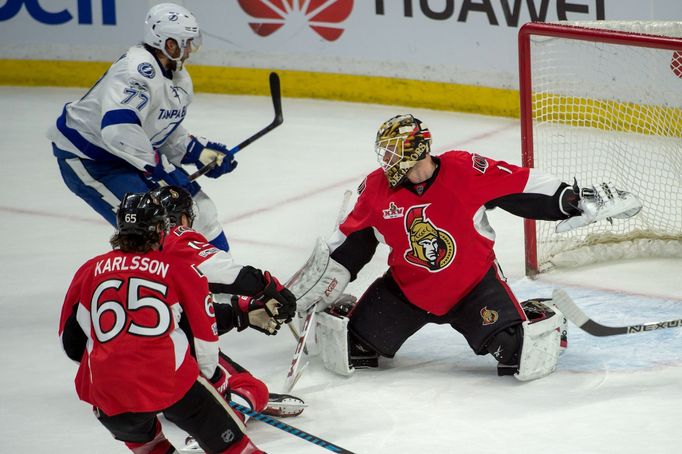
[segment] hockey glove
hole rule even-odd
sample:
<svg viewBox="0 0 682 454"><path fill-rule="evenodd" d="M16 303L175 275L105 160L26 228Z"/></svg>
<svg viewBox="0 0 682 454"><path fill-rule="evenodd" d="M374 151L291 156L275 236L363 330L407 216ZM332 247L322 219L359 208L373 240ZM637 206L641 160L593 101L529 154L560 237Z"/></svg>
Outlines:
<svg viewBox="0 0 682 454"><path fill-rule="evenodd" d="M200 187L197 183L190 181L185 171L176 167L170 163L165 155L160 155L157 151L156 156L156 165L153 167L149 165L145 167L145 178L151 181L153 187L157 187L159 182L164 182L168 185L181 187L187 190L193 198L200 191Z"/></svg>
<svg viewBox="0 0 682 454"><path fill-rule="evenodd" d="M611 223L613 218L620 219L626 219L635 216L641 209L643 205L636 196L628 192L617 189L612 183L602 183L596 186L580 189L577 184L577 181L574 181L573 191L580 196L577 207L581 214L569 218L558 223L555 229L557 233L563 233L574 229L588 225L597 221L607 219Z"/></svg>
<svg viewBox="0 0 682 454"><path fill-rule="evenodd" d="M182 160L182 164L193 164L200 168L215 162L215 167L206 173L206 177L217 178L222 175L233 171L237 166L237 162L234 158L234 154L228 149L226 145L216 142L211 142L204 138L200 137L189 136L189 140L186 149L186 153Z"/></svg>
<svg viewBox="0 0 682 454"><path fill-rule="evenodd" d="M263 271L263 277L265 281L265 286L262 292L262 294L277 301L278 314L277 318L280 322L289 323L295 315L297 305L296 304L296 298L293 293L281 284L278 279L273 276L267 271Z"/></svg>
<svg viewBox="0 0 682 454"><path fill-rule="evenodd" d="M217 366L213 376L208 380L222 396L229 390L228 384L228 380L229 376L222 366L218 365Z"/></svg>
<svg viewBox="0 0 682 454"><path fill-rule="evenodd" d="M264 295L259 298L244 296L234 296L231 301L237 319L236 324L238 331L242 331L249 326L268 335L276 334L282 324L277 320L278 312L277 307L279 302Z"/></svg>

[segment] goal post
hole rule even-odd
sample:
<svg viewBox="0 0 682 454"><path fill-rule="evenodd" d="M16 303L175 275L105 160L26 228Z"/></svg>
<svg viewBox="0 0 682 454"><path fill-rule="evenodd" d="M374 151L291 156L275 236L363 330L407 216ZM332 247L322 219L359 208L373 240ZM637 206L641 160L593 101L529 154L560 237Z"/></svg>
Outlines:
<svg viewBox="0 0 682 454"><path fill-rule="evenodd" d="M580 186L587 186L607 181L638 196L645 205L639 215L627 220L603 221L560 234L554 232L554 222L526 220L524 224L526 263L526 274L531 276L559 266L579 266L607 260L640 257L682 257L682 22L596 21L592 22L527 23L519 30L519 78L522 161L524 166L535 167L569 182L576 178Z"/></svg>

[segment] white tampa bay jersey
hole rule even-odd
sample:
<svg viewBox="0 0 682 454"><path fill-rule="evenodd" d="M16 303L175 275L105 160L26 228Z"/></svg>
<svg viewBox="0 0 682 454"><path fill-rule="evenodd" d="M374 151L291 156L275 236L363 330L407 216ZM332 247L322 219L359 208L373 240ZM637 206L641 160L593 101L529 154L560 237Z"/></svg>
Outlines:
<svg viewBox="0 0 682 454"><path fill-rule="evenodd" d="M66 104L60 117L48 133L48 138L59 148L81 158L103 161L117 161L119 157L142 171L148 165L155 165L155 148L166 156L178 166L187 148L188 133L181 125L193 96L193 88L191 78L185 69L164 74L155 57L142 46L138 45L131 48L117 61L108 70L80 100Z"/></svg>

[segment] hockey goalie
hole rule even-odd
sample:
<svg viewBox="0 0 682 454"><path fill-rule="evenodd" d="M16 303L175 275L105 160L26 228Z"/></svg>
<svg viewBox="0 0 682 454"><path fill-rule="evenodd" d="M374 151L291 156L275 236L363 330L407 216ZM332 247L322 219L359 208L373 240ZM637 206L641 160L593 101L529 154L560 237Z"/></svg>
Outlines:
<svg viewBox="0 0 682 454"><path fill-rule="evenodd" d="M379 357L392 358L407 339L427 324L447 324L464 337L475 355L491 354L498 361L498 375L512 375L523 381L544 377L555 370L561 349L567 345L565 318L549 300L518 301L506 282L494 254L495 233L487 221L486 210L499 208L524 218L559 221L555 230L561 232L613 218L628 218L637 214L642 206L634 195L605 182L585 188L569 184L535 169L525 168L464 151L449 151L437 156L430 155L431 135L424 123L408 114L395 116L382 124L377 133L375 148L380 168L368 175L358 189L358 198L352 210L327 240L318 242L311 257L294 277L291 289L296 296L298 312L317 311L316 337L320 354L326 367L335 372L349 376L356 367L377 367ZM342 293L346 286L372 258L380 241L389 246L388 269L369 286L358 300Z"/></svg>

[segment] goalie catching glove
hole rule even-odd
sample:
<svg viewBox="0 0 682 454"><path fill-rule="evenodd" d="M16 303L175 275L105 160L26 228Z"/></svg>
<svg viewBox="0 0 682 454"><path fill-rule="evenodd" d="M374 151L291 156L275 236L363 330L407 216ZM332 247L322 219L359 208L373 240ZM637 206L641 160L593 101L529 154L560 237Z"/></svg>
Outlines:
<svg viewBox="0 0 682 454"><path fill-rule="evenodd" d="M579 198L576 208L580 211L579 215L571 217L558 223L555 229L557 233L563 233L605 219L626 219L635 216L643 206L637 197L630 193L616 188L612 183L604 183L588 188L579 188L575 179L572 192Z"/></svg>

